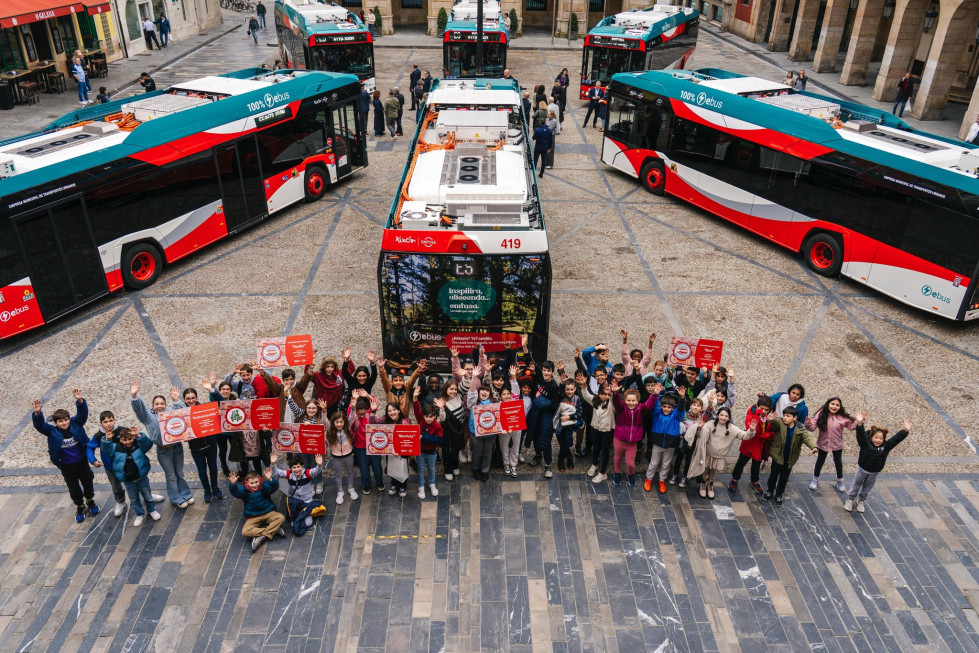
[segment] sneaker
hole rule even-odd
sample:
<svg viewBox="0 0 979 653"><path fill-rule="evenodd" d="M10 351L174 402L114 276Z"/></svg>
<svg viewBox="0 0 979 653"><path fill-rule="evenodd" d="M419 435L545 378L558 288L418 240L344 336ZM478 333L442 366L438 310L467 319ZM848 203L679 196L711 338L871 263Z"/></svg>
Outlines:
<svg viewBox="0 0 979 653"><path fill-rule="evenodd" d="M251 549L253 553L255 551L266 542L266 538L264 535L260 535L254 538L253 537L251 544Z"/></svg>
<svg viewBox="0 0 979 653"><path fill-rule="evenodd" d="M616 487L621 485L621 473L614 473L613 478L613 483Z"/></svg>
<svg viewBox="0 0 979 653"><path fill-rule="evenodd" d="M714 490L713 485L707 487L707 497L711 500L715 499L715 494Z"/></svg>
<svg viewBox="0 0 979 653"><path fill-rule="evenodd" d="M843 480L841 479L837 479L836 488L838 492L842 493L847 491Z"/></svg>
<svg viewBox="0 0 979 653"><path fill-rule="evenodd" d="M856 504L856 509L858 513L864 513L865 511L865 502L861 500L858 500Z"/></svg>
<svg viewBox="0 0 979 653"><path fill-rule="evenodd" d="M87 511L90 515L95 516L100 512L100 508L96 502L90 500L87 504Z"/></svg>
<svg viewBox="0 0 979 653"><path fill-rule="evenodd" d="M607 480L607 475L602 473L599 473L592 478L592 482L596 484L603 482Z"/></svg>
<svg viewBox="0 0 979 653"><path fill-rule="evenodd" d="M460 476L461 472L462 471L458 468L454 468L452 474L454 476Z"/></svg>
<svg viewBox="0 0 979 653"><path fill-rule="evenodd" d="M337 495L336 501L337 505L339 505L343 504L344 500L344 493L340 491Z"/></svg>
<svg viewBox="0 0 979 653"><path fill-rule="evenodd" d="M783 504L783 496L779 495L775 497L775 505L780 508Z"/></svg>
<svg viewBox="0 0 979 653"><path fill-rule="evenodd" d="M517 478L518 475L516 467L512 467L511 470L511 474L510 474L512 478Z"/></svg>
<svg viewBox="0 0 979 653"><path fill-rule="evenodd" d="M189 503L185 501L179 504L177 504L177 507L181 509L186 509L189 505Z"/></svg>
<svg viewBox="0 0 979 653"><path fill-rule="evenodd" d="M281 527L277 530L276 534L280 537L285 537L286 535L286 531L282 528Z"/></svg>
<svg viewBox="0 0 979 653"><path fill-rule="evenodd" d="M222 500L224 499L224 495L219 488L214 488L212 491L213 497L218 500Z"/></svg>
<svg viewBox="0 0 979 653"><path fill-rule="evenodd" d="M407 493L406 489L402 489L398 491L398 494L400 498L405 498Z"/></svg>
<svg viewBox="0 0 979 653"><path fill-rule="evenodd" d="M564 471L565 473L565 464L563 460L562 460L558 462L558 471L563 473Z"/></svg>
<svg viewBox="0 0 979 653"><path fill-rule="evenodd" d="M444 477L446 481L453 481L454 477L453 473L445 473ZM393 491L393 486L392 489Z"/></svg>
<svg viewBox="0 0 979 653"><path fill-rule="evenodd" d="M378 485L377 488L378 492L383 493L385 489L386 488L382 485Z"/></svg>
<svg viewBox="0 0 979 653"><path fill-rule="evenodd" d="M423 500L426 498L426 494L424 486L419 486L418 493L418 498Z"/></svg>
<svg viewBox="0 0 979 653"><path fill-rule="evenodd" d="M687 479L685 477L681 477L678 483L678 487L682 489L686 487L687 483Z"/></svg>
<svg viewBox="0 0 979 653"><path fill-rule="evenodd" d="M118 518L124 513L127 507L127 504L124 500L123 502L117 502L113 510L113 515Z"/></svg>
<svg viewBox="0 0 979 653"><path fill-rule="evenodd" d="M388 492L389 496L393 496L397 493L397 489L393 484L389 487Z"/></svg>
<svg viewBox="0 0 979 653"><path fill-rule="evenodd" d="M203 498L205 503L209 504L211 501L211 496L210 492L205 492Z"/></svg>
<svg viewBox="0 0 979 653"><path fill-rule="evenodd" d="M138 527L142 525L144 521L144 516L142 515L138 515L134 518L133 525L134 527Z"/></svg>
<svg viewBox="0 0 979 653"><path fill-rule="evenodd" d="M598 469L597 465L592 464L589 468L587 472L587 476L591 477L596 475L598 471Z"/></svg>
<svg viewBox="0 0 979 653"><path fill-rule="evenodd" d="M470 462L469 454L465 451L461 451L459 454L458 458L460 463L466 463Z"/></svg>
<svg viewBox="0 0 979 653"><path fill-rule="evenodd" d="M567 470L569 471L573 471L574 469L574 464L573 460L569 460L567 463Z"/></svg>
<svg viewBox="0 0 979 653"><path fill-rule="evenodd" d="M849 512L852 512L853 508L853 500L848 498L844 504L843 509Z"/></svg>
<svg viewBox="0 0 979 653"><path fill-rule="evenodd" d="M729 492L730 491L734 491L737 489L739 481L736 479L731 479L731 480L728 485Z"/></svg>
<svg viewBox="0 0 979 653"><path fill-rule="evenodd" d="M668 480L668 481L670 485L676 485L678 480L678 476L675 474L671 474Z"/></svg>
<svg viewBox="0 0 979 653"><path fill-rule="evenodd" d="M313 525L313 518L311 515L306 517L304 521L305 525L307 528L311 528Z"/></svg>
<svg viewBox="0 0 979 653"><path fill-rule="evenodd" d="M764 501L769 501L772 497L772 492L770 491L765 491L762 497Z"/></svg>
<svg viewBox="0 0 979 653"><path fill-rule="evenodd" d="M318 506L314 508L311 512L311 517L319 517L327 513L326 507L322 505L318 505Z"/></svg>
<svg viewBox="0 0 979 653"><path fill-rule="evenodd" d="M352 500L356 500L360 497L359 496L355 489L351 488L347 489L351 499Z"/></svg>
<svg viewBox="0 0 979 653"><path fill-rule="evenodd" d="M813 479L810 483L809 482L808 488L813 491L817 490L818 484L818 479L814 478Z"/></svg>
<svg viewBox="0 0 979 653"><path fill-rule="evenodd" d="M367 496L371 494L371 487L363 487L362 492L364 496Z"/></svg>
<svg viewBox="0 0 979 653"><path fill-rule="evenodd" d="M76 506L76 516L75 518L77 523L82 523L85 518L85 508L82 506Z"/></svg>
<svg viewBox="0 0 979 653"><path fill-rule="evenodd" d="M645 491L647 492L651 492L652 488L652 480L650 479L646 479L643 486Z"/></svg>
<svg viewBox="0 0 979 653"><path fill-rule="evenodd" d="M193 505L195 503L195 499L192 497L185 502L189 505Z"/></svg>
<svg viewBox="0 0 979 653"><path fill-rule="evenodd" d="M667 485L664 481L660 480L658 485L659 493L664 495L667 491Z"/></svg>
<svg viewBox="0 0 979 653"><path fill-rule="evenodd" d="M314 487L314 494L317 495L321 495L323 491L323 484L315 484Z"/></svg>
<svg viewBox="0 0 979 653"><path fill-rule="evenodd" d="M504 473L507 477L511 475L511 467L508 465L504 465Z"/></svg>
<svg viewBox="0 0 979 653"><path fill-rule="evenodd" d="M757 493L761 494L765 491L764 490L760 483L756 481L754 481L750 483L751 488Z"/></svg>
<svg viewBox="0 0 979 653"><path fill-rule="evenodd" d="M706 498L707 494L707 489L706 484L702 483L701 482L699 492L699 496L702 498Z"/></svg>
<svg viewBox="0 0 979 653"><path fill-rule="evenodd" d="M162 518L161 517L160 513L154 510L149 513L149 515L153 521L158 521Z"/></svg>
<svg viewBox="0 0 979 653"><path fill-rule="evenodd" d="M551 465L545 465L544 477L549 479L553 477L553 473L551 469Z"/></svg>
<svg viewBox="0 0 979 653"><path fill-rule="evenodd" d="M518 454L518 462L521 463L525 463L527 462L523 453L519 453L521 454Z"/></svg>
<svg viewBox="0 0 979 653"><path fill-rule="evenodd" d="M437 497L438 495L438 490L435 484L430 484L429 487L430 493L432 497Z"/></svg>
<svg viewBox="0 0 979 653"><path fill-rule="evenodd" d="M154 503L159 502L165 501L165 497L161 495L155 494L151 494L151 498Z"/></svg>
<svg viewBox="0 0 979 653"><path fill-rule="evenodd" d="M631 474L627 476L628 483L630 487L635 487L636 485L636 478L635 474Z"/></svg>

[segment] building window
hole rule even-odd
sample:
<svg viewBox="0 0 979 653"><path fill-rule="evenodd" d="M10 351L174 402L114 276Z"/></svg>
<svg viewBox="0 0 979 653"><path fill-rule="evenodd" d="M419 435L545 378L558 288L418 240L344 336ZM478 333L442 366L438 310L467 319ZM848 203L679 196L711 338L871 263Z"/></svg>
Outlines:
<svg viewBox="0 0 979 653"><path fill-rule="evenodd" d="M22 37L24 42L24 46L28 56L29 61L33 62L38 59L35 44L30 29L28 25L22 25L21 27Z"/></svg>
<svg viewBox="0 0 979 653"><path fill-rule="evenodd" d="M723 10L721 6L714 5L713 8L713 20L721 22L723 17Z"/></svg>
<svg viewBox="0 0 979 653"><path fill-rule="evenodd" d="M55 52L61 54L64 50L63 45L59 29L57 26L51 26L50 28L52 40L55 48Z"/></svg>
<svg viewBox="0 0 979 653"><path fill-rule="evenodd" d="M525 11L547 11L547 0L526 0L525 5Z"/></svg>
<svg viewBox="0 0 979 653"><path fill-rule="evenodd" d="M604 12L605 0L589 0L589 12Z"/></svg>
<svg viewBox="0 0 979 653"><path fill-rule="evenodd" d="M362 4L362 0L343 0L342 6L347 7L361 7L363 3Z"/></svg>
<svg viewBox="0 0 979 653"><path fill-rule="evenodd" d="M64 16L57 19L57 29L60 33L62 43L65 50L72 54L78 47L74 27L71 16ZM55 32L55 25L52 24L52 32ZM93 31L94 33L94 24Z"/></svg>
<svg viewBox="0 0 979 653"><path fill-rule="evenodd" d="M401 0L401 7L404 9L423 9L423 0Z"/></svg>
<svg viewBox="0 0 979 653"><path fill-rule="evenodd" d="M15 30L11 29L4 29L0 31L0 66L4 71L17 68L25 68L26 66L19 44Z"/></svg>

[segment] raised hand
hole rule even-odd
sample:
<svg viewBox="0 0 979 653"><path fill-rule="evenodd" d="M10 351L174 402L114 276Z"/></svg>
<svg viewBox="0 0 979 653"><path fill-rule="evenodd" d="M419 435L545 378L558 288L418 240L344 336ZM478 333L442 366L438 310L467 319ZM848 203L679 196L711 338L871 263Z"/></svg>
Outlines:
<svg viewBox="0 0 979 653"><path fill-rule="evenodd" d="M375 364L376 356L374 350L369 350L371 351L368 351L366 356L369 363L373 364L374 362Z"/></svg>
<svg viewBox="0 0 979 653"><path fill-rule="evenodd" d="M654 393L657 394L661 393L663 391L664 387L662 384L657 382L654 386L653 389Z"/></svg>
<svg viewBox="0 0 979 653"><path fill-rule="evenodd" d="M323 464L323 456L319 454L315 454L314 460L317 466L322 466Z"/></svg>
<svg viewBox="0 0 979 653"><path fill-rule="evenodd" d="M78 401L82 399L82 392L77 388L76 388L72 390L72 394L76 401Z"/></svg>
<svg viewBox="0 0 979 653"><path fill-rule="evenodd" d="M862 424L866 419L868 415L866 412L857 412L855 418L857 422Z"/></svg>
<svg viewBox="0 0 979 653"><path fill-rule="evenodd" d="M651 348L656 339L656 335L655 333L651 333L648 341L650 349Z"/></svg>
<svg viewBox="0 0 979 653"><path fill-rule="evenodd" d="M610 388L613 393L615 393L619 392L620 388L620 387L617 381L613 379L611 383Z"/></svg>
<svg viewBox="0 0 979 653"><path fill-rule="evenodd" d="M727 368L727 376L729 381L733 380L734 372L733 368L728 367L730 368Z"/></svg>
<svg viewBox="0 0 979 653"><path fill-rule="evenodd" d="M413 394L413 398L417 401L421 394L421 386L419 385L414 388Z"/></svg>
<svg viewBox="0 0 979 653"><path fill-rule="evenodd" d="M628 333L625 329L620 329L620 334L622 338L623 344L626 344L628 340Z"/></svg>
<svg viewBox="0 0 979 653"><path fill-rule="evenodd" d="M483 364L483 367L487 373L491 372L492 370L493 364L488 361Z"/></svg>
<svg viewBox="0 0 979 653"><path fill-rule="evenodd" d="M176 387L172 385L170 391L170 396L173 402L178 402L180 399L180 395L179 391Z"/></svg>
<svg viewBox="0 0 979 653"><path fill-rule="evenodd" d="M370 394L369 398L372 411L377 409L379 405L377 398Z"/></svg>
<svg viewBox="0 0 979 653"><path fill-rule="evenodd" d="M316 399L315 404L323 411L327 410L328 406L328 405L326 401L322 399ZM356 396L358 395L353 395Z"/></svg>
<svg viewBox="0 0 979 653"><path fill-rule="evenodd" d="M31 402L32 409L34 413L40 413L42 408L42 403L40 399L36 399Z"/></svg>
<svg viewBox="0 0 979 653"><path fill-rule="evenodd" d="M341 351L341 354L344 360L346 361L350 360L351 354L351 349L349 346L345 346Z"/></svg>
<svg viewBox="0 0 979 653"><path fill-rule="evenodd" d="M711 370L712 374L716 374L719 370L719 365L718 363L714 363Z"/></svg>
<svg viewBox="0 0 979 653"><path fill-rule="evenodd" d="M135 380L131 383L130 390L131 396L135 398L139 394L140 388L140 380Z"/></svg>
<svg viewBox="0 0 979 653"><path fill-rule="evenodd" d="M267 480L272 480L273 476L273 471L270 467L263 469L263 477Z"/></svg>
<svg viewBox="0 0 979 653"><path fill-rule="evenodd" d="M509 366L509 374L511 378L515 378L518 374L519 370L519 367L515 364Z"/></svg>
<svg viewBox="0 0 979 653"><path fill-rule="evenodd" d="M433 403L436 407L440 409L444 409L445 405L445 401L443 399L439 398L434 398Z"/></svg>
<svg viewBox="0 0 979 653"><path fill-rule="evenodd" d="M563 360L559 360L556 362L556 366L558 370L563 370L565 367L565 363Z"/></svg>
<svg viewBox="0 0 979 653"><path fill-rule="evenodd" d="M218 379L218 375L216 371L212 370L210 373L209 378L212 387L216 387L216 384Z"/></svg>
<svg viewBox="0 0 979 653"><path fill-rule="evenodd" d="M270 461L271 465L275 465L278 460L278 453L273 451L270 455Z"/></svg>
<svg viewBox="0 0 979 653"><path fill-rule="evenodd" d="M134 425L131 425L128 430L129 434L134 437L138 437L139 434L138 427Z"/></svg>
<svg viewBox="0 0 979 653"><path fill-rule="evenodd" d="M383 368L385 362L385 358L382 356L377 356L376 361L377 366L378 366Z"/></svg>
<svg viewBox="0 0 979 653"><path fill-rule="evenodd" d="M200 383L203 388L209 392L213 390L213 382L211 382L206 379L201 379Z"/></svg>
<svg viewBox="0 0 979 653"><path fill-rule="evenodd" d="M452 358L458 358L459 354L459 349L454 347L449 349Z"/></svg>
<svg viewBox="0 0 979 653"><path fill-rule="evenodd" d="M579 370L574 374L574 379L577 385L584 387L586 380L584 373Z"/></svg>
<svg viewBox="0 0 979 653"><path fill-rule="evenodd" d="M581 356L581 351L580 347L575 347L573 351L573 355L576 359L577 358Z"/></svg>
<svg viewBox="0 0 979 653"><path fill-rule="evenodd" d="M911 423L909 419L905 418L903 421L903 426L905 431L910 432L911 428Z"/></svg>
<svg viewBox="0 0 979 653"><path fill-rule="evenodd" d="M229 482L233 484L237 483L239 476L238 472L231 471L228 475Z"/></svg>
<svg viewBox="0 0 979 653"><path fill-rule="evenodd" d="M523 333L525 334L521 334L521 346L522 348L526 348L528 343L529 338L529 334Z"/></svg>
<svg viewBox="0 0 979 653"><path fill-rule="evenodd" d="M418 369L424 372L427 370L428 362L427 364L427 359L423 358L419 360L417 365Z"/></svg>
<svg viewBox="0 0 979 653"><path fill-rule="evenodd" d="M249 363L254 372L254 370L263 369L256 363L257 362L253 360Z"/></svg>

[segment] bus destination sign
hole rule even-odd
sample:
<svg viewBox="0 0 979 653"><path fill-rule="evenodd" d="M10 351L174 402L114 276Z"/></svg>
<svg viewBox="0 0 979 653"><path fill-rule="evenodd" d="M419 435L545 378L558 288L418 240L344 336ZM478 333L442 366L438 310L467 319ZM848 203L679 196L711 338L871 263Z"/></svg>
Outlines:
<svg viewBox="0 0 979 653"><path fill-rule="evenodd" d="M448 40L453 41L470 41L475 42L477 39L477 33L474 31L452 31L448 33ZM490 31L483 31L483 42L497 42L501 41L502 32Z"/></svg>
<svg viewBox="0 0 979 653"><path fill-rule="evenodd" d="M641 49L642 41L638 39L627 39L622 37L604 36L599 36L589 35L587 45L603 47L613 47L637 50Z"/></svg>
<svg viewBox="0 0 979 653"><path fill-rule="evenodd" d="M292 117L292 112L291 107L285 106L255 118L256 127L261 127L288 119Z"/></svg>
<svg viewBox="0 0 979 653"><path fill-rule="evenodd" d="M318 45L339 44L361 42L367 41L366 34L362 32L351 34L318 34L310 36L310 45L314 46Z"/></svg>

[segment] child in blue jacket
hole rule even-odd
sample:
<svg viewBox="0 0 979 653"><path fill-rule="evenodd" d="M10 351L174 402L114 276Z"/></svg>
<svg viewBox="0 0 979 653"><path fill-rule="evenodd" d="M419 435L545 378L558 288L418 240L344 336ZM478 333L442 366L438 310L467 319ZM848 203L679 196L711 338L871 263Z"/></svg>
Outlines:
<svg viewBox="0 0 979 653"><path fill-rule="evenodd" d="M111 462L112 471L118 480L124 484L131 503L136 515L133 525L137 527L143 525L146 510L154 522L162 518L155 508L149 485L148 474L150 470L150 462L146 454L153 448L153 442L146 435L139 432L136 426L132 426L118 434L118 442L111 439L102 439L101 452L104 459ZM141 499L146 504L144 509Z"/></svg>
<svg viewBox="0 0 979 653"><path fill-rule="evenodd" d="M666 492L666 482L672 466L673 458L682 436L682 422L685 411L677 409L677 399L672 395L665 395L657 398L652 414L650 441L652 445L651 458L646 474L644 488L647 492L652 490L652 483L658 469L659 477L658 489L661 494ZM661 386L657 385L657 391L662 391Z"/></svg>
<svg viewBox="0 0 979 653"><path fill-rule="evenodd" d="M229 476L229 491L233 496L242 500L245 504L243 514L246 519L241 531L242 537L251 538L251 552L256 551L260 546L277 535L285 538L286 532L281 528L286 520L285 516L275 510L275 505L271 498L279 486L278 480L274 478L272 468L266 468L262 474L253 471L246 473L243 483L239 483L239 475L233 471Z"/></svg>
<svg viewBox="0 0 979 653"><path fill-rule="evenodd" d="M88 414L88 407L79 389L74 389L72 393L76 401L76 413L73 418L65 409L55 410L52 415L52 424L45 421L42 411L42 401L36 398L32 403L32 420L35 430L47 437L49 457L51 461L61 472L72 500L76 507L76 522L83 523L86 513L97 516L99 508L94 499L94 476L86 456L86 449L89 439L84 429Z"/></svg>

